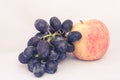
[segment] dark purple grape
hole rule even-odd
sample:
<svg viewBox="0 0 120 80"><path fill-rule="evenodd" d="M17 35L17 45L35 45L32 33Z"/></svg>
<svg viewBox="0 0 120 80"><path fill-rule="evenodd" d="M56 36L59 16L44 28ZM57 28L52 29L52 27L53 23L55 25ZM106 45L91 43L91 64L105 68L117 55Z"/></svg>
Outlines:
<svg viewBox="0 0 120 80"><path fill-rule="evenodd" d="M66 53L59 53L59 56L57 60L56 60L58 63L62 61L67 57Z"/></svg>
<svg viewBox="0 0 120 80"><path fill-rule="evenodd" d="M50 20L50 25L55 29L53 30L57 31L61 29L61 21L56 17L51 17Z"/></svg>
<svg viewBox="0 0 120 80"><path fill-rule="evenodd" d="M52 39L51 43L53 44L57 42L65 40L62 36L57 35Z"/></svg>
<svg viewBox="0 0 120 80"><path fill-rule="evenodd" d="M57 48L55 48L57 52L66 52L67 46L65 39L64 41L61 41L54 46Z"/></svg>
<svg viewBox="0 0 120 80"><path fill-rule="evenodd" d="M31 59L28 64L28 70L31 72L33 72L33 69L36 63L40 62L40 59L39 58L35 58L35 57Z"/></svg>
<svg viewBox="0 0 120 80"><path fill-rule="evenodd" d="M40 39L41 38L36 37L32 37L28 42L27 46L28 44L28 46L32 46L36 47Z"/></svg>
<svg viewBox="0 0 120 80"><path fill-rule="evenodd" d="M46 34L43 34L39 32L40 33L36 33L35 37L39 37L40 38L44 36Z"/></svg>
<svg viewBox="0 0 120 80"><path fill-rule="evenodd" d="M34 56L36 53L37 55L37 51L36 48L32 46L28 46L27 49L26 47L23 54L29 58L35 57Z"/></svg>
<svg viewBox="0 0 120 80"><path fill-rule="evenodd" d="M48 28L49 27L47 22L45 20L41 19L37 19L35 22L35 24L34 24L36 29L42 33L43 33L47 32Z"/></svg>
<svg viewBox="0 0 120 80"><path fill-rule="evenodd" d="M59 36L55 36L55 38L53 38L51 42L54 46L56 51L59 52L63 53L66 52L67 46L67 42L63 37Z"/></svg>
<svg viewBox="0 0 120 80"><path fill-rule="evenodd" d="M52 33L56 32L55 31L55 30L51 25L49 27L49 31Z"/></svg>
<svg viewBox="0 0 120 80"><path fill-rule="evenodd" d="M57 59L59 56L59 54L54 50L52 50L50 51L49 60L57 60Z"/></svg>
<svg viewBox="0 0 120 80"><path fill-rule="evenodd" d="M62 29L64 32L68 32L72 29L73 23L71 20L65 20L62 25Z"/></svg>
<svg viewBox="0 0 120 80"><path fill-rule="evenodd" d="M57 70L58 66L58 63L55 61L48 61L45 66L46 66L45 71L46 72L50 74L54 74Z"/></svg>
<svg viewBox="0 0 120 80"><path fill-rule="evenodd" d="M49 43L45 40L40 40L37 46L37 50L40 57L47 57L49 55L50 51L50 47Z"/></svg>
<svg viewBox="0 0 120 80"><path fill-rule="evenodd" d="M37 63L34 65L33 72L36 77L40 77L43 76L44 72L45 74L45 65L41 63Z"/></svg>
<svg viewBox="0 0 120 80"><path fill-rule="evenodd" d="M79 40L80 38L81 40L82 34L80 32L76 31L73 31L69 33L67 37L68 41L70 42L74 42Z"/></svg>
<svg viewBox="0 0 120 80"><path fill-rule="evenodd" d="M73 52L74 50L75 49L73 44L68 42L67 43L67 48L66 52Z"/></svg>
<svg viewBox="0 0 120 80"><path fill-rule="evenodd" d="M49 26L49 30L52 34L53 33L55 32L54 28L50 25Z"/></svg>
<svg viewBox="0 0 120 80"><path fill-rule="evenodd" d="M29 58L23 54L23 52L20 54L19 54L18 58L19 62L23 64L27 64L30 60L30 58Z"/></svg>

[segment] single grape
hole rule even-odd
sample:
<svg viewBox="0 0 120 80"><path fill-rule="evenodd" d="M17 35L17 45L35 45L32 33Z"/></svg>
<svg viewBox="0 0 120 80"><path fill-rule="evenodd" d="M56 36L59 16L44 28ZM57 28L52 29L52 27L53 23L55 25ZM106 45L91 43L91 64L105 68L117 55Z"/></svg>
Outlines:
<svg viewBox="0 0 120 80"><path fill-rule="evenodd" d="M45 65L41 63L37 63L34 65L33 72L36 77L39 77L43 76L44 72L45 73L44 69L45 71Z"/></svg>
<svg viewBox="0 0 120 80"><path fill-rule="evenodd" d="M27 46L28 44L28 46L32 46L36 47L40 39L41 38L36 37L32 37L28 42Z"/></svg>
<svg viewBox="0 0 120 80"><path fill-rule="evenodd" d="M56 51L59 52L66 52L67 46L65 39L64 41L62 41L58 42L55 46Z"/></svg>
<svg viewBox="0 0 120 80"><path fill-rule="evenodd" d="M61 29L61 21L56 17L51 17L50 20L50 25L55 29L53 30L57 31Z"/></svg>
<svg viewBox="0 0 120 80"><path fill-rule="evenodd" d="M67 37L68 41L70 42L74 42L79 40L79 38L80 40L82 36L80 32L76 31L73 31L69 33Z"/></svg>
<svg viewBox="0 0 120 80"><path fill-rule="evenodd" d="M56 60L58 63L62 61L67 57L66 53L59 53L59 56L57 60Z"/></svg>
<svg viewBox="0 0 120 80"><path fill-rule="evenodd" d="M34 56L36 53L37 55L37 51L36 48L32 46L28 46L27 49L26 47L23 54L29 58L35 57Z"/></svg>
<svg viewBox="0 0 120 80"><path fill-rule="evenodd" d="M49 43L45 40L40 40L37 46L37 50L39 55L41 56L39 57L47 57L49 55L50 51L50 47Z"/></svg>
<svg viewBox="0 0 120 80"><path fill-rule="evenodd" d="M56 37L52 39L51 42L54 46L56 51L59 52L63 53L66 52L67 46L67 42L63 37L59 36L54 36Z"/></svg>
<svg viewBox="0 0 120 80"><path fill-rule="evenodd" d="M53 33L55 32L54 28L50 25L49 26L49 30L52 34Z"/></svg>
<svg viewBox="0 0 120 80"><path fill-rule="evenodd" d="M37 19L35 22L35 24L34 24L36 29L42 33L43 33L47 32L48 28L48 24L45 20L41 19Z"/></svg>
<svg viewBox="0 0 120 80"><path fill-rule="evenodd" d="M57 70L58 66L58 63L55 61L48 61L45 66L46 66L45 71L50 74L54 74Z"/></svg>
<svg viewBox="0 0 120 80"><path fill-rule="evenodd" d="M67 48L66 52L73 52L74 50L75 49L73 44L68 42L67 43Z"/></svg>
<svg viewBox="0 0 120 80"><path fill-rule="evenodd" d="M28 70L31 72L33 72L33 69L36 63L40 62L40 59L38 58L34 58L36 57L32 58L29 62L27 66L28 66Z"/></svg>
<svg viewBox="0 0 120 80"><path fill-rule="evenodd" d="M68 32L72 29L73 23L71 20L65 20L62 25L62 29L64 32Z"/></svg>
<svg viewBox="0 0 120 80"><path fill-rule="evenodd" d="M18 58L19 62L23 64L27 64L30 60L30 58L29 58L23 54L23 52L19 54Z"/></svg>
<svg viewBox="0 0 120 80"><path fill-rule="evenodd" d="M57 44L57 42L65 40L62 36L58 35L57 35L52 39L51 43L54 44L54 43Z"/></svg>
<svg viewBox="0 0 120 80"><path fill-rule="evenodd" d="M52 50L50 51L49 60L57 60L57 59L59 56L59 54L54 50Z"/></svg>
<svg viewBox="0 0 120 80"><path fill-rule="evenodd" d="M39 32L37 33L36 33L35 37L39 37L40 38L44 36L46 34L43 34Z"/></svg>

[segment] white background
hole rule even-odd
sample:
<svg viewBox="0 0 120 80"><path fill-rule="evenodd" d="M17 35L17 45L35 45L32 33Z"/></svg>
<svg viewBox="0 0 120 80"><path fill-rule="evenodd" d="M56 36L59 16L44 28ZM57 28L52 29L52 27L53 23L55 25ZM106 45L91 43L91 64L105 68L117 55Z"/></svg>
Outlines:
<svg viewBox="0 0 120 80"><path fill-rule="evenodd" d="M0 0L0 80L52 80L102 80L120 80L120 36L119 38L120 30L120 1L118 0ZM64 61L59 65L59 68L57 73L53 75L47 74L46 74L41 78L35 78L32 73L31 73L27 70L26 66L19 63L17 59L19 53L23 51L23 50L26 46L27 42L30 37L34 36L37 31L34 27L34 21L39 18L45 19L45 20L49 21L49 18L53 16L56 16L62 20L60 21L64 21L66 19L72 19L75 24L81 20L94 19L98 19L104 22L107 26L109 30L110 34L110 45L108 50L106 54L101 60L88 62L86 61L81 61L76 59L71 55Z"/></svg>

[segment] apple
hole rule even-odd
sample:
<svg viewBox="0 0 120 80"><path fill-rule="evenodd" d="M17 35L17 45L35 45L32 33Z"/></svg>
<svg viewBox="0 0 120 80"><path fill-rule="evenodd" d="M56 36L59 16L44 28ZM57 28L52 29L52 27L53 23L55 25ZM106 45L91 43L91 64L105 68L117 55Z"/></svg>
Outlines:
<svg viewBox="0 0 120 80"><path fill-rule="evenodd" d="M75 47L75 49L73 53L75 56L76 57L79 59L84 60L96 60L102 58L106 52L108 48L110 39L109 34L109 32L106 26L103 22L100 21L95 19L90 19L92 20L82 21L81 21L73 26L71 31L78 31L82 34L82 38L79 40L73 43Z"/></svg>

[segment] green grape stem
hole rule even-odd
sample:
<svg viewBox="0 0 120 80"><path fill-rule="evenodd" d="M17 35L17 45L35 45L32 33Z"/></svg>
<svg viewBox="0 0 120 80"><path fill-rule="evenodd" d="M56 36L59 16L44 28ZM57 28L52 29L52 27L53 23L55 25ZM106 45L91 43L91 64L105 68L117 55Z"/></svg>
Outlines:
<svg viewBox="0 0 120 80"><path fill-rule="evenodd" d="M56 32L54 33L49 36L47 41L50 42L55 36L55 35L59 34Z"/></svg>
<svg viewBox="0 0 120 80"><path fill-rule="evenodd" d="M48 31L48 34L40 38L41 39L45 40L43 39L48 38L47 41L50 42L55 36L56 35L60 33L56 32L52 34L50 33L52 32Z"/></svg>
<svg viewBox="0 0 120 80"><path fill-rule="evenodd" d="M40 56L38 55L37 53L35 56L36 58Z"/></svg>

